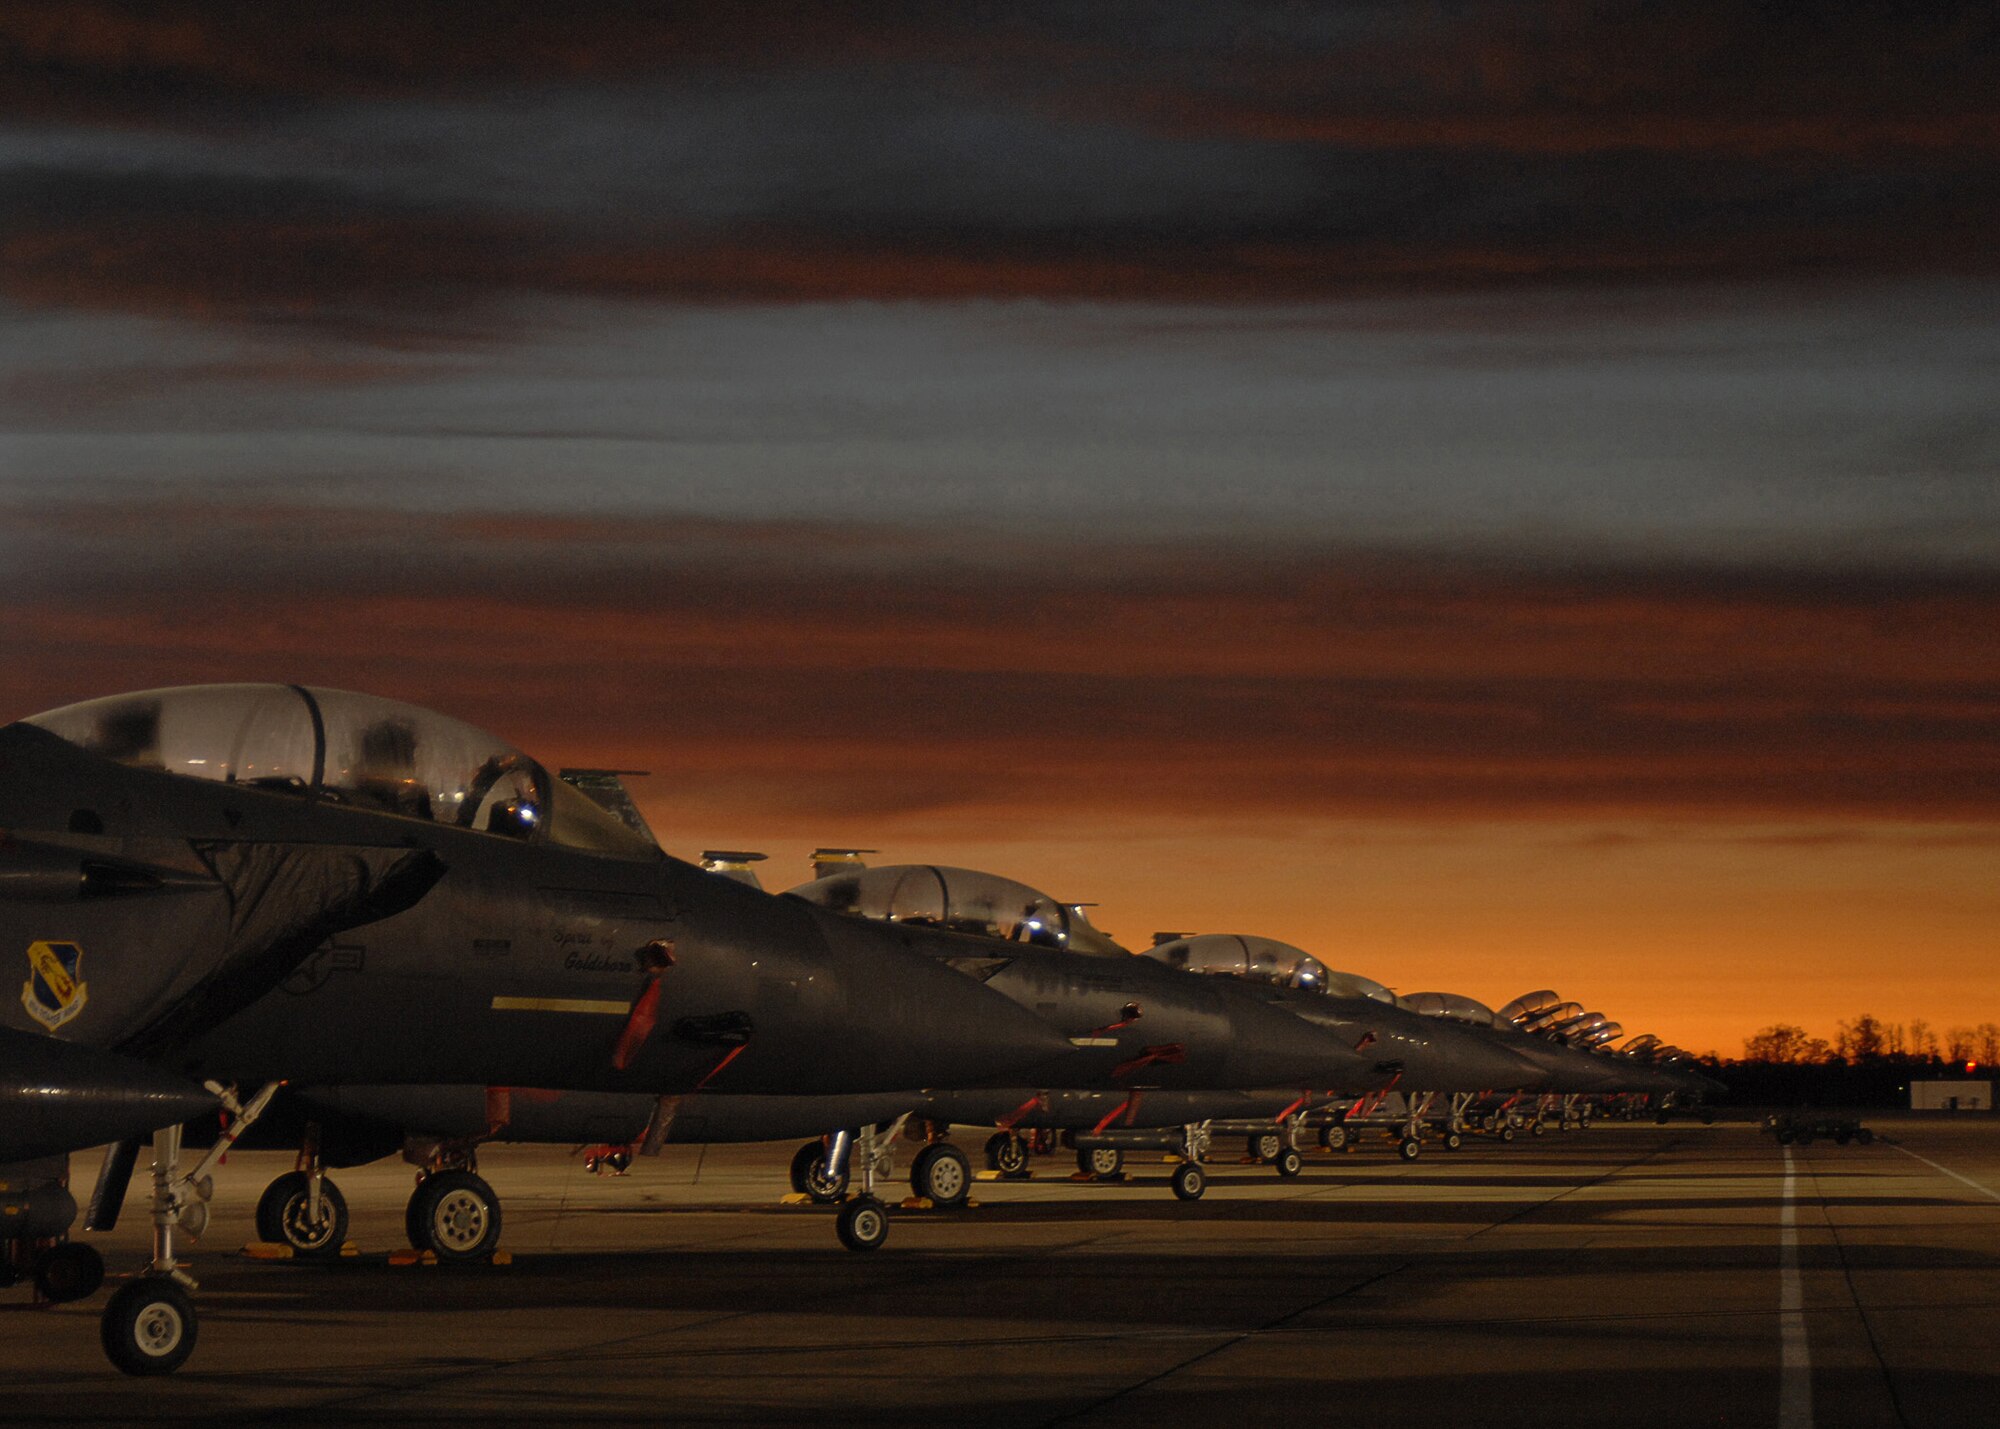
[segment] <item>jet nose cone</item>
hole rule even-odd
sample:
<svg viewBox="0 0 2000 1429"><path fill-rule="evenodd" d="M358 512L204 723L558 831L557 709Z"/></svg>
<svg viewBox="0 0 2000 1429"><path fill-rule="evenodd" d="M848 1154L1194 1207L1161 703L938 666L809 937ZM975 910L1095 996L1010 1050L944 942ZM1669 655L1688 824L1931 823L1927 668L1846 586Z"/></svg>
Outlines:
<svg viewBox="0 0 2000 1429"><path fill-rule="evenodd" d="M1328 1028L1311 1023L1280 1005L1246 997L1225 988L1225 1006L1232 1030L1226 1061L1226 1076L1230 1088L1304 1087L1331 1088L1355 1085L1372 1067L1373 1059L1357 1052Z"/></svg>
<svg viewBox="0 0 2000 1429"><path fill-rule="evenodd" d="M1642 1068L1623 1068L1608 1057L1566 1048L1564 1055L1565 1065L1572 1069L1569 1074L1580 1090L1588 1092L1617 1092L1634 1090L1663 1089L1668 1085L1658 1074Z"/></svg>
<svg viewBox="0 0 2000 1429"><path fill-rule="evenodd" d="M885 926L825 914L828 953L826 967L838 985L838 1019L851 1025L845 1037L831 1027L814 1062L814 1089L823 1093L963 1088L1011 1084L1009 1077L1072 1052L1068 1039L1039 1016L947 962L901 946Z"/></svg>
<svg viewBox="0 0 2000 1429"><path fill-rule="evenodd" d="M1515 1091L1536 1085L1543 1073L1530 1059L1476 1031L1445 1028L1440 1036L1441 1050L1457 1071L1455 1091Z"/></svg>

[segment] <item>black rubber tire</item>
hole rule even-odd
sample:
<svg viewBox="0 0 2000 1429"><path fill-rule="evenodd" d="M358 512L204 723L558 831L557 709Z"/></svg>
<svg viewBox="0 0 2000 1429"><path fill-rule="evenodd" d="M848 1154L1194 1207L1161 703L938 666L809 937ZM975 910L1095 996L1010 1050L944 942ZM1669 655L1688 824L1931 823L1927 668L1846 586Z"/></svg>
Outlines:
<svg viewBox="0 0 2000 1429"><path fill-rule="evenodd" d="M1503 1143L1511 1143L1516 1139L1517 1133L1516 1128L1511 1124L1504 1124L1497 1133Z"/></svg>
<svg viewBox="0 0 2000 1429"><path fill-rule="evenodd" d="M279 1176L269 1183L259 1198L254 1214L254 1222L258 1239L262 1242L275 1244L280 1242L280 1234L277 1223L277 1208L286 1188L295 1177L302 1179L303 1173L293 1171Z"/></svg>
<svg viewBox="0 0 2000 1429"><path fill-rule="evenodd" d="M92 1245L74 1241L65 1241L41 1252L34 1260L32 1274L38 1292L49 1303L68 1303L86 1298L100 1289L105 1277L105 1266L101 1255Z"/></svg>
<svg viewBox="0 0 2000 1429"><path fill-rule="evenodd" d="M1530 1124L1529 1130L1531 1135L1536 1137L1540 1137L1546 1135L1546 1124L1539 1120Z"/></svg>
<svg viewBox="0 0 2000 1429"><path fill-rule="evenodd" d="M117 1368L128 1375L149 1376L170 1373L183 1365L195 1347L199 1326L191 1298L179 1285L167 1277L149 1275L133 1280L114 1293L100 1320L100 1339L107 1356Z"/></svg>
<svg viewBox="0 0 2000 1429"><path fill-rule="evenodd" d="M1447 1150L1455 1151L1461 1148L1463 1144L1463 1135L1456 1130L1448 1131L1442 1139L1442 1143Z"/></svg>
<svg viewBox="0 0 2000 1429"><path fill-rule="evenodd" d="M261 1241L289 1246L298 1258L336 1258L345 1240L350 1215L339 1189L330 1178L322 1176L322 1221L315 1227L305 1220L310 1178L304 1172L294 1171L276 1177L261 1196L256 1211L257 1230Z"/></svg>
<svg viewBox="0 0 2000 1429"><path fill-rule="evenodd" d="M1351 1140L1349 1129L1344 1125L1333 1125L1322 1129L1321 1137L1322 1145L1331 1150L1340 1150L1349 1145Z"/></svg>
<svg viewBox="0 0 2000 1429"><path fill-rule="evenodd" d="M624 1150L612 1151L604 1160L614 1173L622 1174L628 1171L631 1164L631 1152Z"/></svg>
<svg viewBox="0 0 2000 1429"><path fill-rule="evenodd" d="M490 1185L470 1170L449 1170L431 1174L420 1186L410 1205L410 1216L416 1236L422 1239L421 1249L434 1253L440 1263L465 1263L490 1259L500 1239L502 1220L500 1200Z"/></svg>
<svg viewBox="0 0 2000 1429"><path fill-rule="evenodd" d="M405 1227L406 1237L411 1248L421 1251L427 1248L420 1227L419 1212L425 1186L429 1177L425 1176L419 1179L406 1204L405 1217Z"/></svg>
<svg viewBox="0 0 2000 1429"><path fill-rule="evenodd" d="M1247 1154L1261 1162L1268 1163L1274 1161L1284 1148L1283 1138L1276 1132L1265 1132L1250 1135L1247 1139Z"/></svg>
<svg viewBox="0 0 2000 1429"><path fill-rule="evenodd" d="M790 1164L789 1178L792 1191L802 1194L808 1193L807 1175L811 1166L824 1156L826 1150L819 1141L813 1141L802 1144L795 1153Z"/></svg>
<svg viewBox="0 0 2000 1429"><path fill-rule="evenodd" d="M940 1142L929 1145L920 1151L912 1163L910 1177L913 1193L930 1200L936 1208L955 1208L963 1205L969 1197L972 1181L971 1165L962 1152L953 1144Z"/></svg>
<svg viewBox="0 0 2000 1429"><path fill-rule="evenodd" d="M847 1249L854 1251L871 1251L877 1249L886 1241L889 1225L886 1208L872 1196L861 1196L844 1203L837 1217L836 1228L838 1238Z"/></svg>
<svg viewBox="0 0 2000 1429"><path fill-rule="evenodd" d="M1299 1176L1303 1169L1303 1159L1295 1148L1286 1146L1270 1161L1280 1178L1289 1179Z"/></svg>
<svg viewBox="0 0 2000 1429"><path fill-rule="evenodd" d="M829 1175L825 1168L826 1149L815 1143L809 1143L819 1154L804 1162L801 1174L801 1189L814 1201L821 1204L839 1203L845 1196L849 1182L849 1175L845 1170L837 1177ZM854 1152L850 1151L850 1167Z"/></svg>
<svg viewBox="0 0 2000 1429"><path fill-rule="evenodd" d="M1422 1144L1420 1140L1414 1137L1405 1137L1398 1142L1398 1154L1403 1161L1415 1161L1422 1154Z"/></svg>
<svg viewBox="0 0 2000 1429"><path fill-rule="evenodd" d="M1871 1129L1863 1128L1856 1132L1856 1140L1863 1145L1872 1144L1876 1137Z"/></svg>
<svg viewBox="0 0 2000 1429"><path fill-rule="evenodd" d="M1201 1199L1206 1187L1206 1177L1201 1167L1194 1162L1183 1162L1174 1168L1171 1179L1172 1192L1179 1200L1191 1202Z"/></svg>
<svg viewBox="0 0 2000 1429"><path fill-rule="evenodd" d="M1123 1152L1116 1147L1096 1147L1076 1152L1076 1159L1079 1172L1103 1179L1121 1175L1123 1163Z"/></svg>
<svg viewBox="0 0 2000 1429"><path fill-rule="evenodd" d="M1008 1132L1001 1132L988 1139L985 1150L988 1167L1005 1177L1012 1178L1024 1175L1029 1171L1030 1155L1027 1144L1023 1139Z"/></svg>

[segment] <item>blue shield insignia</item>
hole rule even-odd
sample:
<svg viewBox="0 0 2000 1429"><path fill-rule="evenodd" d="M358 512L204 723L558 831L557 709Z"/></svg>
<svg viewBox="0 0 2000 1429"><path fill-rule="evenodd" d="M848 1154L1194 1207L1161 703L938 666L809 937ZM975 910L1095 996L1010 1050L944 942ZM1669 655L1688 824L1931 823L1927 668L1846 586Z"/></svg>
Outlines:
<svg viewBox="0 0 2000 1429"><path fill-rule="evenodd" d="M80 975L81 947L71 942L39 941L30 945L27 954L30 974L23 988L22 1003L31 1016L51 1032L69 1021L81 1011L87 1000L87 987Z"/></svg>

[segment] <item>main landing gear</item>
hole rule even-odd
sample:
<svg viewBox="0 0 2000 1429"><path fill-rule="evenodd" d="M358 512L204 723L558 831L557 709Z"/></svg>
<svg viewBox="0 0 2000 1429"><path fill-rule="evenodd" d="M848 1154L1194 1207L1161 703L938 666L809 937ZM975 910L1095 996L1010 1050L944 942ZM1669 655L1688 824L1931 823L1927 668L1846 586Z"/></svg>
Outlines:
<svg viewBox="0 0 2000 1429"><path fill-rule="evenodd" d="M1006 1179L1024 1179L1030 1172L1030 1148L1025 1139L1010 1131L999 1131L987 1140L984 1148L988 1169L996 1172Z"/></svg>
<svg viewBox="0 0 2000 1429"><path fill-rule="evenodd" d="M936 1208L956 1208L963 1205L969 1197L972 1180L970 1164L962 1152L949 1142L940 1141L927 1144L913 1160L910 1173L911 1189L916 1196L929 1199Z"/></svg>
<svg viewBox="0 0 2000 1429"><path fill-rule="evenodd" d="M1099 1180L1123 1179L1123 1151L1113 1146L1097 1146L1078 1150L1076 1157L1079 1174Z"/></svg>
<svg viewBox="0 0 2000 1429"><path fill-rule="evenodd" d="M431 1146L420 1167L417 1183L406 1207L405 1228L412 1249L433 1253L441 1264L459 1264L492 1259L503 1227L500 1199L490 1184L477 1174L474 1148L465 1144L438 1143Z"/></svg>
<svg viewBox="0 0 2000 1429"><path fill-rule="evenodd" d="M801 1146L793 1157L790 1172L790 1183L794 1192L804 1194L820 1204L836 1204L844 1198L849 1177L844 1166L836 1173L830 1165L830 1149L827 1142L811 1141ZM838 1136L850 1135L844 1132Z"/></svg>
<svg viewBox="0 0 2000 1429"><path fill-rule="evenodd" d="M335 1183L319 1169L316 1156L311 1169L299 1169L281 1175L268 1185L256 1206L255 1221L258 1237L264 1242L288 1246L299 1259L337 1258L345 1241L350 1216L344 1198Z"/></svg>

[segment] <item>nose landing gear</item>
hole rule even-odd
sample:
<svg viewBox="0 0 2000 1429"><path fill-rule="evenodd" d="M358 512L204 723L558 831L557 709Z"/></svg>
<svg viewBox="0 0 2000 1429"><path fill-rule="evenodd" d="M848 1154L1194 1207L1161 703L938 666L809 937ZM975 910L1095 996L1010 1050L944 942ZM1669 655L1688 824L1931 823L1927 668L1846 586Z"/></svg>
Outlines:
<svg viewBox="0 0 2000 1429"><path fill-rule="evenodd" d="M154 1254L144 1272L113 1294L100 1321L100 1340L108 1357L119 1370L138 1377L165 1374L176 1370L192 1355L198 1336L198 1320L190 1293L196 1284L178 1264L177 1235L199 1238L208 1221L207 1206L214 1184L207 1172L263 1112L279 1086L267 1083L247 1105L238 1101L234 1089L208 1083L233 1120L191 1173L180 1170L181 1130L177 1124L154 1132L150 1217L153 1225ZM116 1218L113 1197L100 1197L107 1207L101 1220L93 1205L93 1228L110 1229ZM116 1178L121 1193L132 1162L127 1157Z"/></svg>
<svg viewBox="0 0 2000 1429"><path fill-rule="evenodd" d="M178 1369L192 1354L198 1337L198 1322L190 1296L172 1277L148 1273L124 1285L112 1297L100 1321L100 1339L107 1356L118 1369L133 1376L162 1375Z"/></svg>

